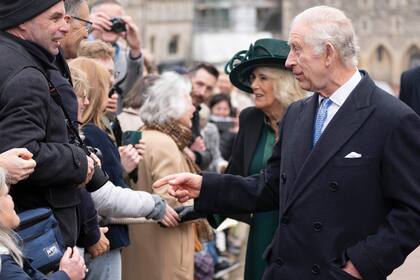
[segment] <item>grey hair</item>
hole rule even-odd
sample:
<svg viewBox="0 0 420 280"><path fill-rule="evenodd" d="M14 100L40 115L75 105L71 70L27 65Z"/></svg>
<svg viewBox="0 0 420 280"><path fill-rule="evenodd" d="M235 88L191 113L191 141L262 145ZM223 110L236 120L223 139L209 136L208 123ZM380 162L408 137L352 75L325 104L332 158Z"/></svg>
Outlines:
<svg viewBox="0 0 420 280"><path fill-rule="evenodd" d="M13 259L17 262L20 267L23 267L23 260L22 253L17 244L17 239L16 235L12 230L7 228L0 224L0 245L3 249L1 253L5 255L4 249L6 249ZM8 187L6 183L6 178L4 169L0 167L0 193L8 193ZM0 206L0 212L3 210Z"/></svg>
<svg viewBox="0 0 420 280"><path fill-rule="evenodd" d="M79 12L80 5L84 2L86 2L86 0L65 0L64 2L66 14L73 16L78 16Z"/></svg>
<svg viewBox="0 0 420 280"><path fill-rule="evenodd" d="M172 121L178 120L187 111L188 107L186 96L187 98L192 90L191 82L184 76L182 76L174 72L166 72L159 77L155 82L146 92L145 100L140 110L140 117L146 125L154 123L161 124L165 124Z"/></svg>
<svg viewBox="0 0 420 280"><path fill-rule="evenodd" d="M310 31L306 33L305 40L308 43L313 47L315 52L319 54L325 51L325 43L331 43L339 52L343 63L348 67L357 66L358 62L358 58L357 58L359 50L358 40L354 30L354 28L349 18L341 10L326 6L315 6L304 11L296 16L292 22L292 26L298 22L302 21Z"/></svg>

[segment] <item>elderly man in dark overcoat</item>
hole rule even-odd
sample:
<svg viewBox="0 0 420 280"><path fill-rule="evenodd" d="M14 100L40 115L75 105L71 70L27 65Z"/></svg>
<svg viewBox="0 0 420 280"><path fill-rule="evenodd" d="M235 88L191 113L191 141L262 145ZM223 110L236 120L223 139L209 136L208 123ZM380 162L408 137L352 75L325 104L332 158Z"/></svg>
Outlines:
<svg viewBox="0 0 420 280"><path fill-rule="evenodd" d="M56 99L52 99L55 93L48 77L50 73L58 71L53 64L54 57L58 54L59 42L68 31L68 25L65 19L64 0L7 0L0 3L0 58L2 65L0 72L0 153L15 147L25 147L32 153L37 165L34 172L28 178L12 186L10 192L14 199L18 211L40 207L50 207L58 221L66 246L74 246L78 234L79 216L77 209L79 203L78 186L83 183L89 182L93 174L94 162L82 149L69 143L64 113Z"/></svg>
<svg viewBox="0 0 420 280"><path fill-rule="evenodd" d="M420 244L420 137L420 119L414 111L397 99L377 87L366 72L357 68L357 41L351 21L339 9L323 6L308 9L296 16L292 23L289 38L290 52L285 65L290 68L303 89L314 92L311 97L291 104L281 123L279 140L275 147L267 168L259 175L244 178L239 176L210 174L194 175L187 173L171 175L155 182L154 187L171 184L171 193L181 201L195 197L195 209L202 212L241 213L279 209L279 227L264 256L268 264L263 279L289 280L332 279L340 280L349 279L384 280L392 271L403 263L407 255Z"/></svg>

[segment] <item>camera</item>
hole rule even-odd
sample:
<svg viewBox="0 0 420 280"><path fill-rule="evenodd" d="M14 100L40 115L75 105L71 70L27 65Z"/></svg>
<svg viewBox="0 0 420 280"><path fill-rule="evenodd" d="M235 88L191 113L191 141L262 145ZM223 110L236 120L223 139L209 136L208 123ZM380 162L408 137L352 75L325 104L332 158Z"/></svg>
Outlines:
<svg viewBox="0 0 420 280"><path fill-rule="evenodd" d="M119 33L125 32L127 30L126 28L126 24L123 19L119 17L115 17L115 18L110 19L112 26L110 30L109 30L110 32Z"/></svg>
<svg viewBox="0 0 420 280"><path fill-rule="evenodd" d="M103 160L103 156L101 150L97 148L89 146L86 146L88 151L89 151L89 152L88 156L89 155L92 153L96 155L101 161L102 162Z"/></svg>
<svg viewBox="0 0 420 280"><path fill-rule="evenodd" d="M94 173L92 179L86 185L86 190L89 192L93 192L101 188L109 179L109 178L105 171L95 162L94 171ZM90 146L86 146L89 153L88 156L92 153L96 155L101 161L102 163L103 159L102 152L98 149Z"/></svg>

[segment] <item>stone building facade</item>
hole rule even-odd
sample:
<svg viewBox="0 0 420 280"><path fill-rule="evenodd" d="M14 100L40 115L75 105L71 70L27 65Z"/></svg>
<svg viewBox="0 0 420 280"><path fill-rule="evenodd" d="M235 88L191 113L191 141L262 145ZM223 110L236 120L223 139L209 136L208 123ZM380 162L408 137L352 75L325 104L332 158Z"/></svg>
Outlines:
<svg viewBox="0 0 420 280"><path fill-rule="evenodd" d="M142 40L141 44L145 51L152 54L157 64L182 64L189 59L191 52L193 17L193 0L118 0L125 9L127 15L131 16L138 26ZM94 0L87 1L92 4Z"/></svg>
<svg viewBox="0 0 420 280"><path fill-rule="evenodd" d="M291 21L295 15L309 7L317 5L328 5L344 10L353 22L359 39L360 49L359 66L368 71L374 79L390 83L393 87L398 88L401 72L420 63L420 30L419 26L420 10L420 0L262 0L124 0L120 0L129 15L133 17L139 26L142 38L142 46L152 53L157 63L170 64L185 64L194 59L193 54L194 42L201 38L206 34L214 35L218 33L237 34L255 34L263 28L274 36L286 39L290 26ZM263 21L272 22L280 28L277 32L261 27ZM277 16L281 24L276 24ZM226 38L228 44L230 39L236 37Z"/></svg>

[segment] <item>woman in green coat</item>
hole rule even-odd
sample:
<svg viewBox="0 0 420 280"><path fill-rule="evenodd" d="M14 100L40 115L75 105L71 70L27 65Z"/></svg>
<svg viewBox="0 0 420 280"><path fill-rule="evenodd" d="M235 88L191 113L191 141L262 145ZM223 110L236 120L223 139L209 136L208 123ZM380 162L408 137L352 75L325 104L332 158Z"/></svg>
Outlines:
<svg viewBox="0 0 420 280"><path fill-rule="evenodd" d="M226 173L245 176L259 173L265 166L272 153L272 149L279 136L279 124L289 104L304 97L304 93L295 81L291 72L285 68L284 64L289 52L289 47L285 41L273 39L262 39L255 42L248 51L242 51L236 54L226 66L226 72L230 73L230 80L238 88L254 95L255 99L255 106L243 110L240 115L239 130ZM248 241L245 268L245 280L257 280L261 279L266 265L262 257L264 251L271 241L278 224L278 211L254 214L249 217L250 229Z"/></svg>

